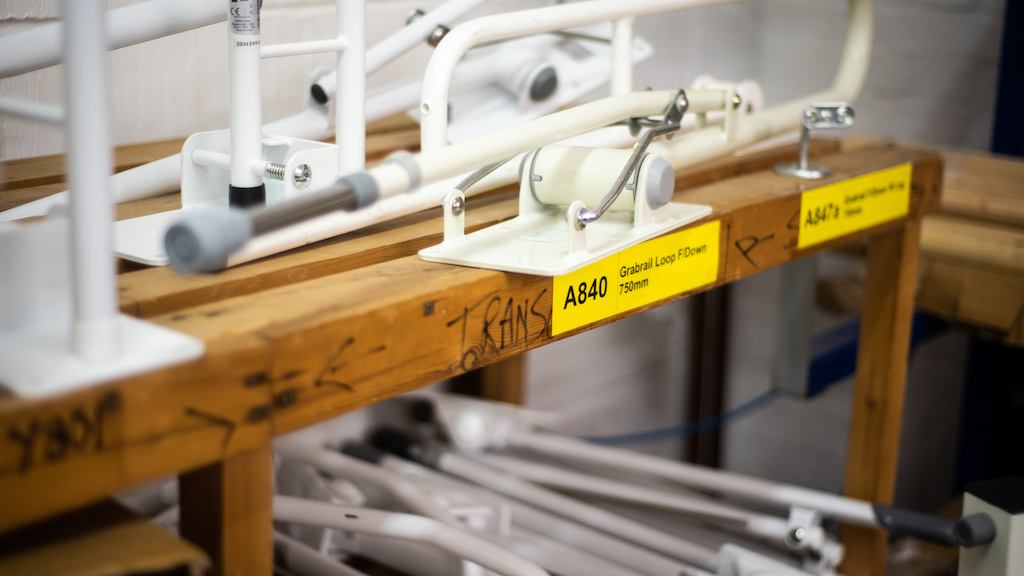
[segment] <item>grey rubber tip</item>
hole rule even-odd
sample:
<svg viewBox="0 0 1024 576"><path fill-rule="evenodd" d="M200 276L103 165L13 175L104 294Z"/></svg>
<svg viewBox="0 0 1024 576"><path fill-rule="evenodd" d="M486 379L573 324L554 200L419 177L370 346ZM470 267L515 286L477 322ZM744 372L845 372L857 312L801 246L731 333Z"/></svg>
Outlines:
<svg viewBox="0 0 1024 576"><path fill-rule="evenodd" d="M555 68L551 66L546 66L536 74L532 81L529 92L529 96L532 101L537 102L543 101L551 97L558 87L558 77Z"/></svg>
<svg viewBox="0 0 1024 576"><path fill-rule="evenodd" d="M982 513L976 513L960 518L954 525L954 535L961 546L966 547L971 547L988 544L994 541L997 534L997 528L994 521L988 514Z"/></svg>
<svg viewBox="0 0 1024 576"><path fill-rule="evenodd" d="M659 156L649 155L644 162L646 169L646 177L644 183L644 192L648 205L654 209L659 208L670 202L674 193L675 183L675 174L671 165L663 158Z"/></svg>
<svg viewBox="0 0 1024 576"><path fill-rule="evenodd" d="M374 178L364 171L351 174L338 179L338 183L346 186L350 188L353 195L354 201L353 209L360 209L374 204L380 197L379 189Z"/></svg>
<svg viewBox="0 0 1024 576"><path fill-rule="evenodd" d="M217 272L225 269L229 256L243 246L252 236L253 227L251 218L246 212L223 209L196 209L185 212L180 220L169 228L165 236L164 245L172 267L179 272L192 274Z"/></svg>

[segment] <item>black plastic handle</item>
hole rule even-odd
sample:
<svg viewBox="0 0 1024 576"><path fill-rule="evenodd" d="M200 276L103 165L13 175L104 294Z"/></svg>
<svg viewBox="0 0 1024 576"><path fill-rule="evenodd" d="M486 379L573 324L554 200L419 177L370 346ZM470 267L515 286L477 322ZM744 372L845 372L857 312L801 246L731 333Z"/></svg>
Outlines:
<svg viewBox="0 0 1024 576"><path fill-rule="evenodd" d="M959 546L967 548L991 543L996 538L996 525L988 514L978 513L956 519L951 519L879 505L873 505L875 515L879 524L895 536L911 536L923 539L933 543L952 547Z"/></svg>

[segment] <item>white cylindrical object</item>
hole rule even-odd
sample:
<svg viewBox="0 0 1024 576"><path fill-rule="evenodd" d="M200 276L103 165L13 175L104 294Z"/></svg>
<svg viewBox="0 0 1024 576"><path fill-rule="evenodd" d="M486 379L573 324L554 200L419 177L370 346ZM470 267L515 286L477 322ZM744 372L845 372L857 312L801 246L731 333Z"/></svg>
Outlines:
<svg viewBox="0 0 1024 576"><path fill-rule="evenodd" d="M388 537L406 541L427 543L506 576L548 576L547 572L534 564L494 544L467 531L453 528L431 519L418 516L367 509L346 507L312 500L276 495L273 504L275 520L321 526L354 533Z"/></svg>
<svg viewBox="0 0 1024 576"><path fill-rule="evenodd" d="M63 0L65 62L64 85L67 119L66 133L68 173L71 186L71 243L69 248L72 262L73 312L72 339L74 353L85 361L93 363L108 361L118 356L120 346L117 320L118 316L115 260L113 254L113 211L110 195L112 165L109 90L105 33L105 0Z"/></svg>
<svg viewBox="0 0 1024 576"><path fill-rule="evenodd" d="M610 95L626 94L633 91L633 69L632 56L635 17L630 16L616 20L613 27L610 88Z"/></svg>
<svg viewBox="0 0 1024 576"><path fill-rule="evenodd" d="M682 463L635 452L591 444L571 438L549 433L512 433L506 439L508 445L563 459L637 473L643 473L678 482L687 486L787 508L795 506L818 511L830 517L864 526L876 527L877 521L871 504L863 501L795 486L782 484L691 464Z"/></svg>
<svg viewBox="0 0 1024 576"><path fill-rule="evenodd" d="M631 157L633 151L626 149L576 147L551 145L539 149L528 155L524 161L525 179L538 202L549 205L567 206L576 200L581 200L589 207L596 207L609 192ZM656 155L646 154L637 167L637 176L627 181L627 185L611 205L608 210L633 212L635 205L635 199L638 192L645 195L649 206L656 208L662 206L671 199L674 186L671 167ZM652 171L643 169L643 163L659 162L665 166L659 174L666 172L671 176L667 179L646 179Z"/></svg>
<svg viewBox="0 0 1024 576"><path fill-rule="evenodd" d="M230 101L230 124L231 186L238 188L256 188L263 184L262 178L253 172L252 167L262 157L262 135L260 53L260 21L259 0L228 0L229 21L228 26L230 81L229 95Z"/></svg>
<svg viewBox="0 0 1024 576"><path fill-rule="evenodd" d="M628 541L640 544L650 549L705 569L714 569L717 560L715 552L704 547L598 507L573 499L478 463L462 455L446 452L438 458L438 468L446 472L497 492L579 522Z"/></svg>
<svg viewBox="0 0 1024 576"><path fill-rule="evenodd" d="M346 41L346 49L338 55L336 72L338 89L336 99L336 140L338 155L338 176L362 170L365 165L365 97L366 58L365 45L365 0L337 0L337 33Z"/></svg>
<svg viewBox="0 0 1024 576"><path fill-rule="evenodd" d="M105 48L116 49L223 21L226 15L221 5L210 0L149 0L106 12L107 36ZM40 26L0 37L0 78L21 74L61 63L61 34L62 22Z"/></svg>

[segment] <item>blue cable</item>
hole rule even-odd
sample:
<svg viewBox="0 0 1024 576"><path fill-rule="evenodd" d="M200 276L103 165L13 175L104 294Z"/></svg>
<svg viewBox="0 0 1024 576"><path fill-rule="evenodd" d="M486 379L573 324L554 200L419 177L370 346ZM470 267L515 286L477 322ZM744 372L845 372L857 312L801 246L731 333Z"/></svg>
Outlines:
<svg viewBox="0 0 1024 576"><path fill-rule="evenodd" d="M708 417L685 425L639 432L616 435L584 437L584 440L595 443L609 445L650 443L663 440L683 437L717 428L732 420L747 414L767 404L778 396L774 388L760 395L718 415Z"/></svg>

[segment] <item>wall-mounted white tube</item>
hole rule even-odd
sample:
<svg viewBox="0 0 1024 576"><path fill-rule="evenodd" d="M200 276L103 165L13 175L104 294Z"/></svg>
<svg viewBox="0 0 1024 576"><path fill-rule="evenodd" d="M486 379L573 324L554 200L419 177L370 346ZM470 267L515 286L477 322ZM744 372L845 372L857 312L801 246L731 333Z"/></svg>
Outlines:
<svg viewBox="0 0 1024 576"><path fill-rule="evenodd" d="M635 452L591 444L556 434L536 432L532 433L512 433L506 439L507 445L558 458L613 469L646 474L678 482L686 486L734 496L750 501L761 502L785 508L796 506L818 511L830 517L864 526L877 527L877 519L871 504L863 501L800 487L776 483L691 464L680 463Z"/></svg>
<svg viewBox="0 0 1024 576"><path fill-rule="evenodd" d="M344 38L347 45L346 49L337 56L336 73L342 88L336 98L336 119L335 134L338 156L338 175L347 174L364 169L365 163L365 88L366 66L365 35L365 0L337 0L336 17L337 28L339 37Z"/></svg>
<svg viewBox="0 0 1024 576"><path fill-rule="evenodd" d="M732 2L737 0L633 0L629 2L618 0L597 0L588 2L573 3L476 18L456 26L435 50L425 70L421 103L421 150L427 152L447 145L448 106L450 83L456 65L470 49L481 44L569 28L700 6Z"/></svg>
<svg viewBox="0 0 1024 576"><path fill-rule="evenodd" d="M107 38L106 45L110 49L116 49L224 21L226 13L220 3L213 0L150 0L112 10L106 13ZM21 74L61 63L61 22L39 26L0 37L0 78Z"/></svg>
<svg viewBox="0 0 1024 576"><path fill-rule="evenodd" d="M64 0L62 4L64 23L64 90L68 116L66 130L68 175L71 186L71 253L73 300L72 342L74 353L86 362L97 363L111 360L118 355L120 347L117 324L116 273L113 252L113 210L109 195L110 178L112 170L110 106L105 33L105 0Z"/></svg>
<svg viewBox="0 0 1024 576"><path fill-rule="evenodd" d="M546 571L532 563L470 532L456 529L431 519L420 516L341 506L328 503L286 496L276 495L273 501L273 514L276 521L313 525L361 534L373 535L429 544L501 574L508 576L548 576Z"/></svg>

